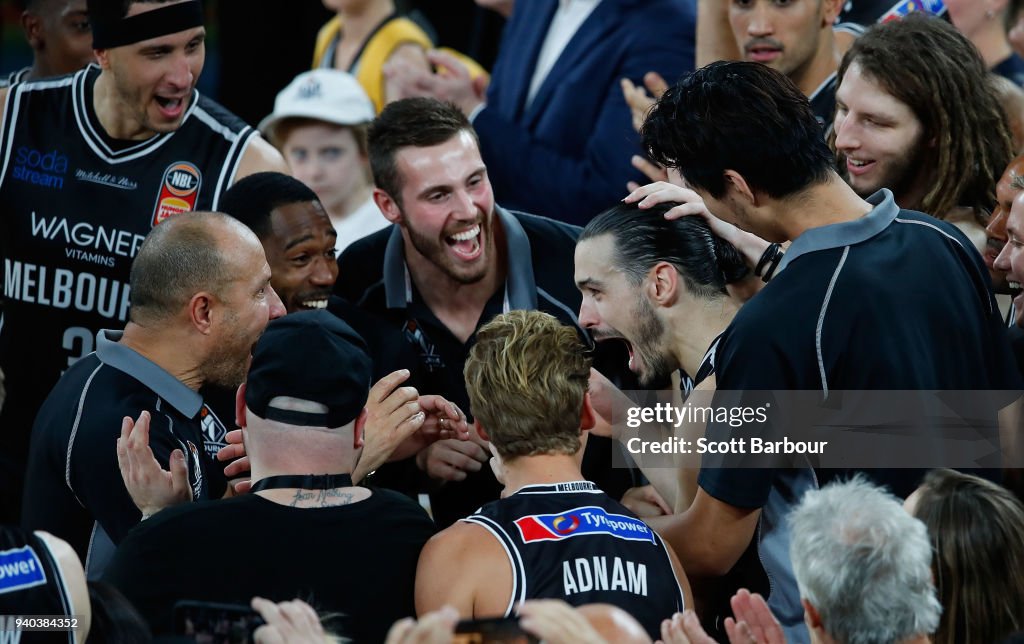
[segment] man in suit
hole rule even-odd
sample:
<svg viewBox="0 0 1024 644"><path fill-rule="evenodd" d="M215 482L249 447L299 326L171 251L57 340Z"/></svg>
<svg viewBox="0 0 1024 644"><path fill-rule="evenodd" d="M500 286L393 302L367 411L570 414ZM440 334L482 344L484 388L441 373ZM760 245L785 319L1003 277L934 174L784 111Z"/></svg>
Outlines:
<svg viewBox="0 0 1024 644"><path fill-rule="evenodd" d="M442 73L427 76L394 65L386 71L401 83L407 95L429 95L455 103L472 121L496 196L504 205L580 225L621 198L627 182L641 177L629 162L632 155L640 153L638 137L632 128L630 112L619 87L622 77L637 82L651 69L672 80L693 68L695 17L694 0L560 0L518 0L507 26L488 88L470 80L468 72L452 58L432 51L428 58Z"/></svg>

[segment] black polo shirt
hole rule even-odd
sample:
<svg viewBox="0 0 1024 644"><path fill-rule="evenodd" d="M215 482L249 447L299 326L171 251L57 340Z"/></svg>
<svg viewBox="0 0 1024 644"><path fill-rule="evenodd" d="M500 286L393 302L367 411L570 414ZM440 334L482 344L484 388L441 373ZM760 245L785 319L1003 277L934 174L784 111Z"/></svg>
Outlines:
<svg viewBox="0 0 1024 644"><path fill-rule="evenodd" d="M124 485L117 462L116 443L124 416L137 418L144 409L151 413L150 446L161 467L168 468L171 451L179 448L184 452L194 500L202 500L223 492L223 483L214 491L208 478L211 468L204 453L203 400L198 394L162 368L120 342L121 332L101 331L96 350L67 369L42 406L33 427L22 518L24 528L49 532L70 542L84 563L90 579L100 575L115 546L141 517Z"/></svg>
<svg viewBox="0 0 1024 644"><path fill-rule="evenodd" d="M781 262L776 276L760 293L743 306L722 337L716 353L717 405L723 392L785 390L821 391L824 396L843 390L1018 390L1019 379L985 266L973 245L956 227L921 213L898 209L889 190L881 190L867 200L875 207L868 215L854 221L810 229L795 240ZM770 605L785 627L790 641L806 641L801 607L789 560L788 512L817 481L809 466L803 469L702 469L698 484L712 496L732 506L763 509L758 537L761 560L774 585ZM727 424L709 423L706 435L714 441L734 435Z"/></svg>
<svg viewBox="0 0 1024 644"><path fill-rule="evenodd" d="M368 342L374 362L375 380L401 367L412 371L408 384L423 393L443 395L469 414L470 408L463 375L464 363L475 340L475 333L463 344L427 307L408 272L400 227L393 226L354 242L341 254L335 292L347 302L332 298L329 308L352 325ZM478 322L477 329L497 315L508 310L541 310L576 328L589 340L576 319L582 298L573 281L575 243L582 229L562 222L496 207L494 221L502 227L507 246L507 277L504 285L489 299ZM431 484L415 466L413 458L404 463L388 466L379 471L373 483L412 494L430 490L433 515L440 526L446 526L478 509L483 504L497 498L501 489L487 465L460 483ZM630 471L610 469L611 441L590 436L582 471L617 499L631 485ZM604 343L595 349L595 366L614 381L629 377L626 356L612 343Z"/></svg>

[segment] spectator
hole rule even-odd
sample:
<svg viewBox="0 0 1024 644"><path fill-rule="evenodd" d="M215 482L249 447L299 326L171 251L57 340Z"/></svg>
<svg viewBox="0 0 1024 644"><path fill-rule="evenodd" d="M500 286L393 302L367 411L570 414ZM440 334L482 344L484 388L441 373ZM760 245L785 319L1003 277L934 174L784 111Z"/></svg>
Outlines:
<svg viewBox="0 0 1024 644"><path fill-rule="evenodd" d="M157 635L170 632L173 603L180 598L227 603L245 603L254 594L277 601L298 597L312 597L320 610L339 612L347 616L342 631L357 642L381 642L393 621L413 613L413 579L419 550L434 531L432 522L414 502L392 492L354 485L364 435L416 431L434 411L421 405L413 390L395 388L402 378L397 373L370 389L371 364L361 337L327 311L300 311L273 322L257 343L245 385L238 390L236 406L252 471L252 493L213 504L185 504L160 512L134 529L119 547L104 579L119 588L141 611ZM119 454L129 487L142 507L157 509L179 500L150 486L136 484L156 465L146 453L148 419L144 417L119 443ZM196 552L179 546L200 534L211 543L231 544L231 555L214 566L191 566Z"/></svg>
<svg viewBox="0 0 1024 644"><path fill-rule="evenodd" d="M276 97L274 112L260 123L260 129L283 154L295 177L313 189L327 214L337 234L336 249L339 253L353 241L388 226L389 222L382 216L372 198L373 184L367 149L367 129L374 116L373 106L353 77L345 73L326 69L318 69L300 75Z"/></svg>
<svg viewBox="0 0 1024 644"><path fill-rule="evenodd" d="M792 535L791 554L808 627L813 641L852 644L859 642L926 644L939 625L942 611L932 579L930 541L924 524L905 513L896 498L862 479L854 479L807 493L791 515Z"/></svg>
<svg viewBox="0 0 1024 644"><path fill-rule="evenodd" d="M159 464L187 474L187 487L195 501L220 497L226 490L204 449L203 398L196 392L204 383L234 388L244 380L251 350L269 320L285 314L280 301L270 285L270 270L258 239L244 226L228 216L215 213L196 213L171 219L153 230L142 245L131 272L131 311L124 332L102 331L97 349L66 372L43 405L34 429L26 486L23 524L26 528L47 530L68 541L86 564L88 577L95 578L103 571L115 546L141 517L116 469L116 430L125 416L137 417L143 409L153 414L153 452Z"/></svg>
<svg viewBox="0 0 1024 644"><path fill-rule="evenodd" d="M94 61L91 34L85 0L26 0L21 3L25 6L21 16L21 25L27 41L33 52L33 65L13 72L6 79L0 80L0 88L24 80L30 80L73 73Z"/></svg>
<svg viewBox="0 0 1024 644"><path fill-rule="evenodd" d="M927 474L920 488L906 501L906 509L926 526L935 555L932 564L932 573L943 609L941 618L932 640L936 644L979 644L999 641L1024 628L1024 505L1007 490L982 478L946 469L937 469Z"/></svg>
<svg viewBox="0 0 1024 644"><path fill-rule="evenodd" d="M406 96L427 95L453 102L472 120L497 198L509 207L580 225L621 199L622 186L641 176L631 168L631 155L640 152L628 105L621 97L620 82L623 77L637 83L650 69L669 79L693 69L693 38L695 18L690 0L574 0L557 4L541 0L518 0L505 31L486 97L462 67L448 56L430 55L430 61L446 71L441 75L408 74L401 81Z"/></svg>
<svg viewBox="0 0 1024 644"><path fill-rule="evenodd" d="M1024 58L1013 51L1007 36L1007 22L1009 18L1008 0L1000 0L985 3L968 0L945 0L952 23L959 30L976 46L987 69L1014 82L1018 86L1024 85Z"/></svg>
<svg viewBox="0 0 1024 644"><path fill-rule="evenodd" d="M0 251L5 261L5 293L0 341L0 364L9 396L0 417L0 521L18 519L31 428L40 406L63 372L95 348L97 335L103 328L120 327L127 321L130 266L145 236L161 221L188 210L215 210L222 193L236 180L259 170L287 170L279 154L244 123L194 90L205 62L205 29L199 0L134 0L123 2L90 0L87 4L97 62L74 76L50 83L19 84L15 90L0 90L0 103L8 108L0 120L0 137L12 162L4 165L0 177Z"/></svg>

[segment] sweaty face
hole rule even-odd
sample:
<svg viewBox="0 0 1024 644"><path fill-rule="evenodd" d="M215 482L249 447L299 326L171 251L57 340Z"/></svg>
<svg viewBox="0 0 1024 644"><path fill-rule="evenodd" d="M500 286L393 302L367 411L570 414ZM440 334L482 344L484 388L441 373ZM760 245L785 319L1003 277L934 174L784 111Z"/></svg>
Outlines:
<svg viewBox="0 0 1024 644"><path fill-rule="evenodd" d="M590 331L595 341L618 340L625 343L629 352L629 369L636 373L642 385L649 386L666 378L679 366L666 347L666 328L641 289L637 288L620 270L613 266L614 242L611 235L604 235L578 243L575 253L575 281L582 295L579 324Z"/></svg>
<svg viewBox="0 0 1024 644"><path fill-rule="evenodd" d="M368 160L360 152L354 136L350 129L325 123L296 126L288 135L282 146L282 151L295 177L313 189L322 203L332 212L342 211L353 195L362 191L365 199L372 184L368 171Z"/></svg>
<svg viewBox="0 0 1024 644"><path fill-rule="evenodd" d="M262 247L253 234L232 240L226 254L226 280L218 299L213 332L215 336L214 348L204 364L205 382L234 389L244 381L255 345L269 321L285 314L285 309L270 283L271 272Z"/></svg>
<svg viewBox="0 0 1024 644"><path fill-rule="evenodd" d="M818 48L821 36L822 4L819 0L731 0L729 7L729 20L736 43L745 60L763 63L792 78L798 83L802 70L809 65Z"/></svg>
<svg viewBox="0 0 1024 644"><path fill-rule="evenodd" d="M143 139L153 135L176 130L182 122L205 61L205 28L198 27L125 46L101 51L113 80L120 118L126 122L122 125L134 139ZM135 2L129 10L128 17L167 5L163 4Z"/></svg>
<svg viewBox="0 0 1024 644"><path fill-rule="evenodd" d="M62 75L77 71L95 60L92 47L92 34L88 18L86 0L68 0L60 3L52 3L54 9L46 15L42 16L41 48L36 53L46 60L46 67L55 75Z"/></svg>
<svg viewBox="0 0 1024 644"><path fill-rule="evenodd" d="M1007 242L1006 224L1013 200L1020 192L1020 188L1015 188L1012 184L1015 178L1024 174L1024 157L1016 157L1008 166L998 182L996 188L997 202L986 228L986 246L983 259L990 272L993 288L998 293L1004 293L1008 292L1005 272L997 270L994 265L995 260Z"/></svg>
<svg viewBox="0 0 1024 644"><path fill-rule="evenodd" d="M862 197L867 197L883 187L893 191L898 204L906 208L916 208L921 197L920 187L928 172L933 171L922 163L927 151L923 136L923 127L910 108L887 92L870 77L863 73L856 62L850 65L840 83L836 93L835 142L840 168L852 188Z"/></svg>
<svg viewBox="0 0 1024 644"><path fill-rule="evenodd" d="M272 275L271 283L289 313L306 309L325 308L338 273L338 268L335 257L335 246L337 235L326 214L317 202L300 202L281 206L271 212L271 233L262 240Z"/></svg>
<svg viewBox="0 0 1024 644"><path fill-rule="evenodd" d="M1009 287L1018 292L1024 279L1024 193L1019 193L1014 199L1007 220L1006 227L1008 241L996 259L994 265L996 269L1005 272ZM1015 325L1024 327L1024 293L1020 293L1013 300L1015 307L1016 314Z"/></svg>
<svg viewBox="0 0 1024 644"><path fill-rule="evenodd" d="M404 148L396 154L396 164L402 182L401 227L408 243L416 254L427 260L451 279L462 284L471 284L484 279L496 259L493 235L494 199L489 180L475 140L469 132L463 131L446 142L435 146L421 148L413 147Z"/></svg>

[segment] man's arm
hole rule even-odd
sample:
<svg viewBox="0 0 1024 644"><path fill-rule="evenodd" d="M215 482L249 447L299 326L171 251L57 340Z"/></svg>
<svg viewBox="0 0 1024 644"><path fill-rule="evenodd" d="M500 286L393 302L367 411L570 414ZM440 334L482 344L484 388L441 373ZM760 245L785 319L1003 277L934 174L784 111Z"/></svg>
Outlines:
<svg viewBox="0 0 1024 644"><path fill-rule="evenodd" d="M416 573L415 600L417 615L423 615L447 605L455 608L462 619L501 616L511 597L512 587L512 570L508 558L497 539L481 526L460 521L430 539L421 552Z"/></svg>
<svg viewBox="0 0 1024 644"><path fill-rule="evenodd" d="M234 178L235 182L245 177L258 172L269 171L279 172L290 175L290 170L281 154L268 142L257 134L252 138L243 155Z"/></svg>
<svg viewBox="0 0 1024 644"><path fill-rule="evenodd" d="M740 60L740 54L733 35L729 21L729 0L698 0L697 11L696 65L698 68L719 60Z"/></svg>
<svg viewBox="0 0 1024 644"><path fill-rule="evenodd" d="M717 577L726 574L737 562L753 538L760 515L760 508L740 508L723 502L711 496L703 488L699 488L690 508L685 513L645 519L666 541L676 553L684 569L691 577Z"/></svg>
<svg viewBox="0 0 1024 644"><path fill-rule="evenodd" d="M4 122L4 118L6 111L6 102L8 95L8 88L0 89L0 131L2 131L3 126Z"/></svg>

